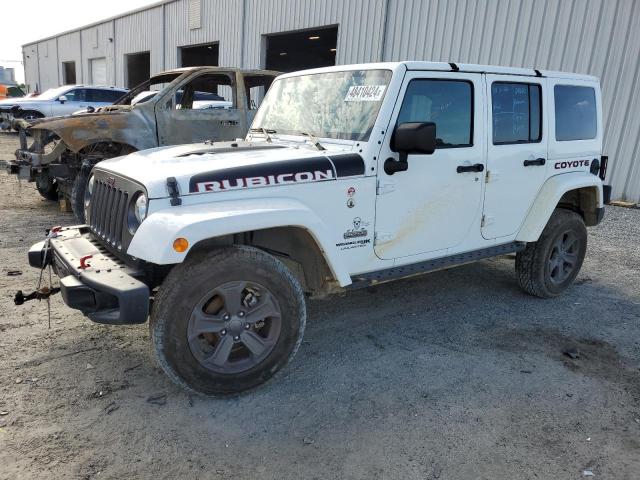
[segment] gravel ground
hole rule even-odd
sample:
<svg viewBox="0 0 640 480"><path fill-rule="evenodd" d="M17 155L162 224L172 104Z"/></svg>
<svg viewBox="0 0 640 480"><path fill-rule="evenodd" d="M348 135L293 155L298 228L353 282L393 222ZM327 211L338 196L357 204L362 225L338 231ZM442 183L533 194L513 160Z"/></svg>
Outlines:
<svg viewBox="0 0 640 480"><path fill-rule="evenodd" d="M21 184L0 173L0 308L0 478L127 478L456 479L580 479L588 469L601 479L640 479L640 210L608 208L605 222L591 230L587 259L575 286L559 299L541 300L527 296L516 287L512 257L492 260L326 300L309 302L309 319L304 343L291 365L274 381L249 394L222 400L188 395L170 383L152 360L147 326L112 327L93 324L54 297L51 303L51 329L47 327L46 303L33 302L16 308L11 300L16 289L32 290L39 273L26 265L27 247L42 238L45 227L74 222L70 214L59 214L55 204L41 199L31 184ZM0 132L0 158L8 158L17 145L17 136ZM569 347L581 352L576 360L562 354ZM7 276L14 269L23 275Z"/></svg>

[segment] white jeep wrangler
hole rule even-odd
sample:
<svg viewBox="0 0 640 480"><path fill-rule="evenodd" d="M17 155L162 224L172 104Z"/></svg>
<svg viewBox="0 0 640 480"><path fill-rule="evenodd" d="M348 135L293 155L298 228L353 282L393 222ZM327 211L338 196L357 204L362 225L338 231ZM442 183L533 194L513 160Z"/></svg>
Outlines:
<svg viewBox="0 0 640 480"><path fill-rule="evenodd" d="M270 378L291 359L301 342L306 320L305 295L318 297L515 252L516 279L525 291L538 297L555 297L570 286L580 270L587 244L586 226L598 225L604 214L603 183L607 158L602 156L601 96L598 79L588 76L523 69L445 63L405 62L332 67L280 75L268 92L245 140L156 148L102 162L94 168L85 199L87 225L53 229L47 241L34 245L28 254L31 266L54 266L65 302L98 323L122 324L149 322L153 344L160 366L177 384L204 394L227 394L255 387Z"/></svg>

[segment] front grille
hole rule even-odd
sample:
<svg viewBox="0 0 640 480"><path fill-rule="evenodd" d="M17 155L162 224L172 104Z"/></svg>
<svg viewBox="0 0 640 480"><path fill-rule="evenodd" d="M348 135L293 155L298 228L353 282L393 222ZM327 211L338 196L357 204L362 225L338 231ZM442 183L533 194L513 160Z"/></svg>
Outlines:
<svg viewBox="0 0 640 480"><path fill-rule="evenodd" d="M123 231L126 227L126 218L128 205L129 193L116 186L112 186L96 178L94 182L89 215L89 225L93 233L98 237L119 250L123 248Z"/></svg>

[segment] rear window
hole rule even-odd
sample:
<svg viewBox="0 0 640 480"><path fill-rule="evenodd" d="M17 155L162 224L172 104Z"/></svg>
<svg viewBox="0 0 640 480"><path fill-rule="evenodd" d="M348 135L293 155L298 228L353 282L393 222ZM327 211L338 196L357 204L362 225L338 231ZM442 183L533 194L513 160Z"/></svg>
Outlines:
<svg viewBox="0 0 640 480"><path fill-rule="evenodd" d="M494 82L491 89L492 97L492 111L493 143L497 145L503 144L540 142L542 136L541 93L541 88L538 84Z"/></svg>
<svg viewBox="0 0 640 480"><path fill-rule="evenodd" d="M589 87L565 85L556 85L554 88L555 106L555 136L557 141L587 140L595 138L597 134L597 114L595 92L593 88Z"/></svg>

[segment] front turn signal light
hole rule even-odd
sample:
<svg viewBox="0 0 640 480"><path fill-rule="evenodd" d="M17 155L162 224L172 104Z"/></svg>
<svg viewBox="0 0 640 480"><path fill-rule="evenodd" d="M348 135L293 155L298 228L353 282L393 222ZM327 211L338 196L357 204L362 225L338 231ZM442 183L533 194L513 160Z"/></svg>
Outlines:
<svg viewBox="0 0 640 480"><path fill-rule="evenodd" d="M173 245L174 250L179 253L185 252L188 248L189 244L187 240L187 239L181 237L174 240Z"/></svg>

